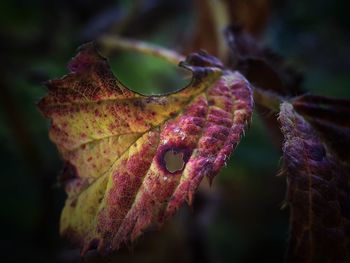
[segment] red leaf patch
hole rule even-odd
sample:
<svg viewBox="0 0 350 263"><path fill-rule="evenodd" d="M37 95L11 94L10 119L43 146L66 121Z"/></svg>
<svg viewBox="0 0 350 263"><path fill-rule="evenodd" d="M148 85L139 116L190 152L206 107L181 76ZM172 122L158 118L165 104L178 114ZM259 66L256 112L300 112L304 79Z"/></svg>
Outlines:
<svg viewBox="0 0 350 263"><path fill-rule="evenodd" d="M194 72L192 82L185 88L171 94L155 96L146 96L133 92L121 84L113 75L106 60L97 53L92 44L82 47L69 66L71 73L61 79L48 82L49 94L39 102L39 109L51 120L50 137L55 144L69 168L65 177L65 186L68 197L62 213L60 230L62 234L80 245L84 254L90 249L97 248L101 252L108 252L116 250L123 244L135 239L148 227L154 223L161 223L174 214L185 200L190 203L201 180L206 176L211 180L220 170L239 142L246 125L250 121L253 107L252 93L249 83L237 72L225 70L219 60L203 52L192 54L179 65Z"/></svg>

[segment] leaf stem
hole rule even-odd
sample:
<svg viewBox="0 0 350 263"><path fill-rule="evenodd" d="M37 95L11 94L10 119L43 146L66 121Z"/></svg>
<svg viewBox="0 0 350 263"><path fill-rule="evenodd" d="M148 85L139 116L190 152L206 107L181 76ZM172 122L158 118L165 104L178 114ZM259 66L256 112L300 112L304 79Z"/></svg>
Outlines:
<svg viewBox="0 0 350 263"><path fill-rule="evenodd" d="M172 50L168 49L155 45L146 42L113 36L105 35L98 40L98 44L100 44L105 51L112 51L116 49L136 51L145 54L150 55L161 58L172 64L178 65L180 62L185 60L185 56L182 55Z"/></svg>
<svg viewBox="0 0 350 263"><path fill-rule="evenodd" d="M152 44L142 41L124 38L118 36L104 35L97 41L99 45L100 43L102 49L107 52L111 52L117 49L122 50L128 50L142 53L148 55L158 57L172 64L178 65L180 61L184 61L186 58L184 55L180 54L175 51ZM254 96L254 101L258 104L267 108L275 112L279 112L280 105L285 99L273 92L264 90L253 86Z"/></svg>
<svg viewBox="0 0 350 263"><path fill-rule="evenodd" d="M280 104L287 100L286 99L279 95L273 92L265 90L262 89L257 87L253 87L254 95L254 102L269 109L275 112L279 112L280 110Z"/></svg>

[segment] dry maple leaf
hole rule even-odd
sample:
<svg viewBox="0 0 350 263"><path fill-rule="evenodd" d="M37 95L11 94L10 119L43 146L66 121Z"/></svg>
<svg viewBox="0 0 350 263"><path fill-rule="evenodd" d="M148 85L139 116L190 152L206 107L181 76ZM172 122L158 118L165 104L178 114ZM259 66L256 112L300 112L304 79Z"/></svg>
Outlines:
<svg viewBox="0 0 350 263"><path fill-rule="evenodd" d="M328 151L313 128L302 116L295 112L293 106L288 103L283 103L279 117L285 139L283 149L284 167L287 177L288 186L287 201L290 207L290 237L288 250L287 261L295 263L318 263L349 262L350 252L350 193L345 171Z"/></svg>
<svg viewBox="0 0 350 263"><path fill-rule="evenodd" d="M183 89L172 94L152 96L146 96L133 92L122 85L113 75L106 60L98 54L92 43L83 46L69 65L70 73L61 79L49 81L47 85L50 93L39 102L39 108L51 121L50 138L56 144L61 155L69 168L70 175L65 181L65 188L68 195L61 217L60 232L82 248L82 254L93 248L105 253L116 250L124 243L134 240L152 223L160 223L171 216L185 200L191 203L194 192L205 175L210 179L216 175L238 143L246 125L251 118L253 104L251 87L243 76L236 72L225 70L219 60L203 52L191 54L179 65L193 72L192 82ZM177 163L172 163L171 159L176 159Z"/></svg>

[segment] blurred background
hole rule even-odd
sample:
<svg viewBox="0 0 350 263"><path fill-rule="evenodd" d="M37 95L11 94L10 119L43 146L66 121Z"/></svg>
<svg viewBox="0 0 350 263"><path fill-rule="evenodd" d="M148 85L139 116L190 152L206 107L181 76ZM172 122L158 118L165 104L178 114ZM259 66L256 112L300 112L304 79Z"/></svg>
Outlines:
<svg viewBox="0 0 350 263"><path fill-rule="evenodd" d="M61 169L61 161L54 146L48 139L48 123L36 108L36 103L46 92L42 83L46 80L60 77L67 73L66 65L80 44L100 38L104 34L125 36L161 45L185 53L202 48L226 60L227 50L221 34L225 26L232 23L238 24L262 45L269 47L284 58L287 65L294 68L303 75L302 89L313 93L344 98L349 98L350 41L348 11L350 7L349 1L312 0L306 1L278 0L168 0L121 1L111 0L50 0L2 0L0 4L0 149L1 178L0 189L2 206L0 211L2 262L79 262L79 252L58 236L59 217L66 196L55 180ZM270 132L263 120L271 112L262 111L254 114L253 123L237 150L210 189L205 180L192 208L184 208L170 221L158 231L147 233L132 246L106 258L101 258L93 252L88 255L86 262L267 262L283 262L288 235L288 209L282 209L286 186L285 178L276 176L280 168L280 141L275 134ZM189 82L189 77L176 67L156 58L131 52L118 52L105 48L116 76L131 89L147 94L163 93L181 88Z"/></svg>

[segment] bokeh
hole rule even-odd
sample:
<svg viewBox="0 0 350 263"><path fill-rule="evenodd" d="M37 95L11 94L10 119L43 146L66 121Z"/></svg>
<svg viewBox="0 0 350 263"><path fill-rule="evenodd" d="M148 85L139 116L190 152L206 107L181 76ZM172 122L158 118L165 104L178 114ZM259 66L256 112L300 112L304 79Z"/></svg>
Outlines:
<svg viewBox="0 0 350 263"><path fill-rule="evenodd" d="M60 238L58 234L60 212L64 204L65 193L56 181L62 164L55 147L48 138L49 122L38 111L36 104L46 92L43 82L50 79L59 78L67 73L66 65L81 44L96 39L107 33L143 40L176 50L185 52L201 47L201 40L213 38L204 18L199 19L204 2L211 2L215 5L219 0L204 1L174 0L167 1L157 0L132 1L92 0L6 0L0 2L0 155L1 178L0 189L2 205L0 214L2 231L0 243L2 262L80 262L79 251ZM205 180L192 208L184 207L175 217L158 230L150 230L134 244L109 257L103 258L93 252L88 255L85 262L263 262L283 262L288 236L288 209L283 209L286 187L286 177L279 176L281 151L274 135L263 123L261 113L269 116L270 112L254 113L252 124L236 151L210 188ZM349 1L312 0L306 1L281 0L277 1L259 0L246 1L232 0L228 6L234 9L233 22L243 23L262 45L269 47L282 56L288 65L294 68L303 75L303 88L311 93L350 99L350 41L348 11L350 7ZM190 81L187 73L159 59L131 52L119 51L110 54L110 61L114 74L126 85L132 89L146 94L166 93L183 87Z"/></svg>

